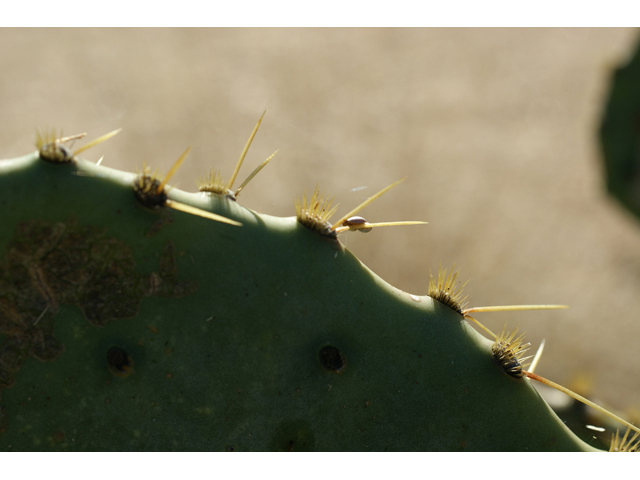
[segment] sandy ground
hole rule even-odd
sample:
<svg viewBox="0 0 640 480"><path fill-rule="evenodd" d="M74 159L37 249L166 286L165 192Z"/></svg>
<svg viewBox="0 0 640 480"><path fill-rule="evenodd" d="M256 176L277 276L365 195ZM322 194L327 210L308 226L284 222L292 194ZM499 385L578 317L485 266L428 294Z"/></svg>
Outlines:
<svg viewBox="0 0 640 480"><path fill-rule="evenodd" d="M186 190L196 190L195 180L216 166L228 179L248 135L264 108L268 112L241 171L242 178L277 148L278 156L241 194L242 205L277 216L294 215L293 198L319 185L339 201L341 214L397 178L409 179L362 212L369 221L426 220L427 226L381 229L366 235L352 233L343 240L362 261L389 283L414 294L426 294L430 271L457 263L472 306L529 303L558 303L572 306L565 311L477 314L491 329L500 330L505 322L525 330L535 347L545 337L548 343L538 373L568 385L585 373L592 382L592 396L618 408L640 407L640 223L604 194L596 133L611 69L627 56L637 41L638 31L629 29L354 29L15 30L0 29L0 106L0 159L32 152L35 127L63 127L66 134L87 131L92 138L121 126L125 130L113 140L82 155L94 160L105 154L104 165L132 170L146 161L165 173L186 146L193 145L192 155L172 183Z"/></svg>

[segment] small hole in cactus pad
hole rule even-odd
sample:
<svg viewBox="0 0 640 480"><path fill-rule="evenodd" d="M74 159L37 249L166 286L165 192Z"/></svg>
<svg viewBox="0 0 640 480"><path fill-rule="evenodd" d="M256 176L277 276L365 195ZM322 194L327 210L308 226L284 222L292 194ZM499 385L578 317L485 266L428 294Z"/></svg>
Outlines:
<svg viewBox="0 0 640 480"><path fill-rule="evenodd" d="M319 355L320 362L322 366L325 370L337 373L342 373L346 368L347 362L345 357L340 350L335 347L331 346L325 346L320 350Z"/></svg>
<svg viewBox="0 0 640 480"><path fill-rule="evenodd" d="M111 347L107 353L107 361L110 372L121 377L126 377L133 373L133 361L130 355L124 350L118 347Z"/></svg>

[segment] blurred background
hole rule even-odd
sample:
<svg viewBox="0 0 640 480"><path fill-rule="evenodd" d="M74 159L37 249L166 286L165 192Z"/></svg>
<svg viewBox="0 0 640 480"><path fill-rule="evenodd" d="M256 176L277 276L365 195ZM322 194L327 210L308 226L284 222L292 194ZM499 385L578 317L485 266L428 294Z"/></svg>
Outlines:
<svg viewBox="0 0 640 480"><path fill-rule="evenodd" d="M477 314L477 318L495 331L507 324L525 331L535 349L544 337L548 345L536 372L630 415L640 407L640 223L605 193L597 134L612 71L631 54L640 34L632 29L0 29L0 80L0 158L11 158L33 152L35 128L62 127L66 135L87 131L89 140L121 126L124 132L81 156L108 166L132 171L144 161L164 174L188 145L194 146L189 158L170 183L182 189L195 192L196 182L215 166L229 179L245 142L263 110L268 110L235 185L278 148L280 152L243 192L238 201L249 208L277 216L295 215L293 199L318 185L341 205L336 218L385 186L406 175L407 180L361 212L369 221L425 220L429 225L378 229L366 235L354 232L340 238L361 261L391 284L410 293L426 295L430 272L457 264L471 306L548 303L571 305L567 311Z"/></svg>

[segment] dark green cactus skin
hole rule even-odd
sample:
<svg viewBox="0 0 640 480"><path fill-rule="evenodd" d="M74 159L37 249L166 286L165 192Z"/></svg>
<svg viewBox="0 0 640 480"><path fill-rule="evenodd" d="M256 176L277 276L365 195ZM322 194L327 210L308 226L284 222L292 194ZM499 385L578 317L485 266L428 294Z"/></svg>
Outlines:
<svg viewBox="0 0 640 480"><path fill-rule="evenodd" d="M298 224L294 218L277 218L256 213L222 197L169 190L169 197L244 223L239 228L168 209L153 212L138 205L131 190L133 175L77 159L72 164L52 165L33 155L0 162L0 263L14 273L3 272L0 317L1 420L0 450L41 450L434 451L570 451L591 449L563 425L526 379L510 378L494 363L489 344L455 312L427 297L414 297L385 283L336 241L322 237ZM84 255L83 262L73 262L63 252ZM106 356L115 347L126 356Z"/></svg>
<svg viewBox="0 0 640 480"><path fill-rule="evenodd" d="M630 211L640 219L640 42L632 58L624 65L615 70L612 76L611 88L600 128L600 137L604 162L607 188L610 194L616 198Z"/></svg>

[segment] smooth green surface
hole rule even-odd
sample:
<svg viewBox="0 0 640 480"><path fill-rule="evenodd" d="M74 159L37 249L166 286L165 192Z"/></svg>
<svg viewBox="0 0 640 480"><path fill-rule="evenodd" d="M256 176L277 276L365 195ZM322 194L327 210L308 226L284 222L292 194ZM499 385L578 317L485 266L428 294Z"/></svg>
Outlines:
<svg viewBox="0 0 640 480"><path fill-rule="evenodd" d="M168 197L200 206L244 223L240 228L174 211L151 212L137 205L130 186L134 176L79 160L76 165L51 165L31 156L0 162L0 261L7 261L18 222L35 220L46 226L73 220L79 225L104 229L106 236L129 247L138 275L152 276L168 269L161 264L162 253L170 241L174 246L177 280L197 283L197 290L184 296L145 295L134 318L110 320L103 328L89 324L78 305L61 303L58 313L47 315L37 326L53 325L53 335L66 349L54 360L44 362L29 356L15 375L15 386L1 390L5 432L0 435L1 450L400 450L577 450L589 448L562 424L526 379L509 378L494 364L488 343L452 310L425 297L413 297L383 282L337 242L324 239L300 226L294 219L259 215L225 199L171 190ZM134 372L126 378L115 376L108 369L106 353L113 345L128 351L134 363ZM325 344L339 348L347 360L346 370L338 374L323 370L317 354ZM52 285L57 278L45 278Z"/></svg>

